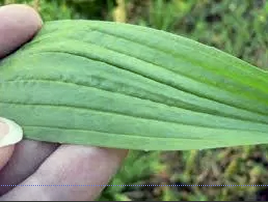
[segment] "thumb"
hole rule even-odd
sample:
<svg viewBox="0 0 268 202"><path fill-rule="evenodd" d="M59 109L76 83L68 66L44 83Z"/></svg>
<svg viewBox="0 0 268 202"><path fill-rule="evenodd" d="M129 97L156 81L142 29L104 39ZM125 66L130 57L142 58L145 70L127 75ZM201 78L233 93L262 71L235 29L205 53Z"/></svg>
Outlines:
<svg viewBox="0 0 268 202"><path fill-rule="evenodd" d="M23 134L21 127L14 122L10 120L3 118L0 117L0 170L3 168L10 158L13 152L14 148L14 146L13 145L20 141L21 141Z"/></svg>

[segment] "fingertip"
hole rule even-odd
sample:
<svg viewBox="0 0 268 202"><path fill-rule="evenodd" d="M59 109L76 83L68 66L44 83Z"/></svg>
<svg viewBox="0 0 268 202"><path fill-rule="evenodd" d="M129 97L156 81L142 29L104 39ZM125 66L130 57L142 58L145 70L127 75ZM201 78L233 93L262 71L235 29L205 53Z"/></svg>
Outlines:
<svg viewBox="0 0 268 202"><path fill-rule="evenodd" d="M0 20L1 18L0 25L0 58L5 56L9 54L17 48L25 43L33 37L39 30L42 26L43 22L39 14L31 7L26 5L20 4L13 4L0 7Z"/></svg>
<svg viewBox="0 0 268 202"><path fill-rule="evenodd" d="M39 27L40 29L43 23L43 22L39 14L34 8L29 6L30 5L22 4L11 4L7 5L0 7L0 13L3 15L7 15L8 17L12 14L11 13L15 15L11 17L21 17L25 18L26 17L30 19L27 19L31 21L31 23L34 22L32 25L38 29Z"/></svg>
<svg viewBox="0 0 268 202"><path fill-rule="evenodd" d="M15 123L14 122L4 118L0 117L0 170L3 168L11 157L14 150L14 144L18 142L22 139L22 129Z"/></svg>
<svg viewBox="0 0 268 202"><path fill-rule="evenodd" d="M21 141L23 137L23 131L21 127L18 124L11 120L4 118L0 117L0 148L15 144Z"/></svg>

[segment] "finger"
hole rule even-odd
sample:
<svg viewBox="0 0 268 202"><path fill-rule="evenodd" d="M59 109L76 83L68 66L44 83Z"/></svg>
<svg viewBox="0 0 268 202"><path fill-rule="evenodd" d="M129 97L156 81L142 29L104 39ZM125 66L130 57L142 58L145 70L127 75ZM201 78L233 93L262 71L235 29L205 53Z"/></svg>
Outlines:
<svg viewBox="0 0 268 202"><path fill-rule="evenodd" d="M0 58L4 57L12 52L32 38L35 34L42 26L42 21L40 17L36 11L32 8L24 5L8 5L6 6L0 7Z"/></svg>
<svg viewBox="0 0 268 202"><path fill-rule="evenodd" d="M11 156L14 148L14 146L9 146L7 147L0 148L0 170L3 168ZM7 136L9 132L9 128L7 124L1 121L0 122L0 140Z"/></svg>
<svg viewBox="0 0 268 202"><path fill-rule="evenodd" d="M24 140L17 145L15 149L14 153L12 157L6 166L1 170L0 175L0 185L17 185L23 181L29 176L35 172L35 171L43 162L49 155L55 151L58 146L57 144L52 144L34 141L28 140ZM0 196L12 189L14 187L0 187Z"/></svg>
<svg viewBox="0 0 268 202"><path fill-rule="evenodd" d="M14 146L7 146L9 147L0 148L0 171L3 168L11 157L14 150Z"/></svg>
<svg viewBox="0 0 268 202"><path fill-rule="evenodd" d="M14 122L10 120L0 117L0 171L2 168L7 162L11 156L12 153L14 148L13 146L9 146L15 144L22 140L23 134L22 128Z"/></svg>
<svg viewBox="0 0 268 202"><path fill-rule="evenodd" d="M32 176L22 183L22 185L107 185L112 176L114 175L122 161L127 156L127 150L108 149L102 148L65 145L57 149ZM23 187L18 186L2 198L2 200L79 200L93 200L98 196L104 187L98 186L77 186L55 187L43 186Z"/></svg>

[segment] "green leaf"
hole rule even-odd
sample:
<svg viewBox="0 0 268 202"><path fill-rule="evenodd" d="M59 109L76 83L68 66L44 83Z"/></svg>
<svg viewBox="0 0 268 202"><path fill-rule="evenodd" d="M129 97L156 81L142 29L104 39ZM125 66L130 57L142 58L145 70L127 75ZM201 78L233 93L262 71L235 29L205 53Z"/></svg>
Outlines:
<svg viewBox="0 0 268 202"><path fill-rule="evenodd" d="M136 26L111 22L89 21L76 21L66 20L46 23L43 28L35 38L14 54L2 61L0 65L0 116L14 120L22 126L25 132L25 138L42 141L89 145L119 148L145 150L178 150L199 149L268 143L268 73L230 55L188 39L162 31Z"/></svg>

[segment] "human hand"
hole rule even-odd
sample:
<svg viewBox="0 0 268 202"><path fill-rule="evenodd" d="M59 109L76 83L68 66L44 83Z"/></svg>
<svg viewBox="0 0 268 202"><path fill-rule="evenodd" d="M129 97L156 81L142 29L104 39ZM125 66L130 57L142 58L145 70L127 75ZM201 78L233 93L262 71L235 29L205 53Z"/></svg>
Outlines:
<svg viewBox="0 0 268 202"><path fill-rule="evenodd" d="M106 185L116 171L127 154L127 150L111 149L70 145L65 145L51 144L27 140L24 140L15 146L8 146L0 149L0 200L94 200L100 193L104 187L96 186L68 186L64 187L42 186L43 185ZM21 5L12 5L0 7L0 58L3 58L18 48L32 38L42 26L42 21L39 15L31 8ZM2 134L8 131L6 125L0 121L0 142ZM19 185L27 185L25 186L10 187L2 185ZM42 185L40 186L30 186L32 185Z"/></svg>

